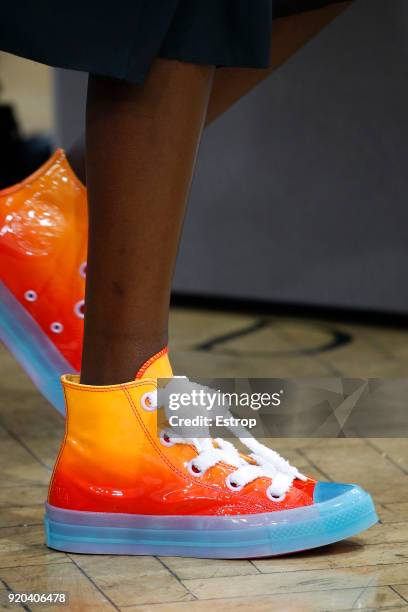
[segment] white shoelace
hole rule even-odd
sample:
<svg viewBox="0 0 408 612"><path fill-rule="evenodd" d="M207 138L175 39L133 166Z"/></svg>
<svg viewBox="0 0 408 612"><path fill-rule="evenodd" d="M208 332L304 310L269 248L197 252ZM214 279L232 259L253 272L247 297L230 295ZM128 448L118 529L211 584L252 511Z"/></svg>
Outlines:
<svg viewBox="0 0 408 612"><path fill-rule="evenodd" d="M250 461L243 457L231 442L219 438L215 439L209 438L191 438L179 435L170 429L166 429L161 434L161 441L164 446L172 446L176 444L186 444L194 446L198 454L185 466L193 477L202 477L209 469L222 462L237 468L226 478L226 486L233 491L240 491L248 484L259 478L264 477L270 478L272 482L266 490L267 497L276 503L283 500L295 479L306 481L307 477L302 474L278 453L259 442L248 433L250 437L239 437L241 443L251 451L249 455ZM142 399L142 404L146 410L157 409L157 392L149 392Z"/></svg>
<svg viewBox="0 0 408 612"><path fill-rule="evenodd" d="M266 490L267 497L275 502L282 501L292 484L295 477L304 481L308 479L275 451L263 445L253 438L238 438L251 452L248 457L255 463L250 462L243 457L231 442L218 438L214 440L210 438L201 439L181 437L166 429L161 435L162 444L169 446L176 444L189 444L194 446L198 454L194 459L187 464L187 468L190 474L195 477L201 477L212 467L221 462L238 468L226 478L226 486L233 491L242 490L245 486L258 478L265 477L272 479L272 483Z"/></svg>

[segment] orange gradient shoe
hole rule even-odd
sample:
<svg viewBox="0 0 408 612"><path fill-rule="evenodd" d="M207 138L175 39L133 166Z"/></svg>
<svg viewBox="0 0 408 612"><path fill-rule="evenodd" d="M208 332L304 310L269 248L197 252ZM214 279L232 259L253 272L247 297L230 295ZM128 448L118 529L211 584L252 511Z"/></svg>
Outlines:
<svg viewBox="0 0 408 612"><path fill-rule="evenodd" d="M21 183L0 192L0 254L1 270L0 293L0 338L7 346L43 394L62 412L64 405L59 379L64 372L79 372L82 348L87 240L87 216L86 191L70 167L63 151L58 150L49 161L34 174Z"/></svg>
<svg viewBox="0 0 408 612"><path fill-rule="evenodd" d="M157 432L157 378L172 377L166 348L147 362L132 383L97 388L79 384L77 376L69 375L62 378L67 405L66 433L51 479L45 519L46 540L49 547L70 552L107 554L162 555L218 558L241 558L276 555L316 547L354 535L374 524L377 518L371 497L356 485L322 483L306 478L270 449L253 440L255 453L248 457L237 452L231 443L221 440L172 438L170 432Z"/></svg>

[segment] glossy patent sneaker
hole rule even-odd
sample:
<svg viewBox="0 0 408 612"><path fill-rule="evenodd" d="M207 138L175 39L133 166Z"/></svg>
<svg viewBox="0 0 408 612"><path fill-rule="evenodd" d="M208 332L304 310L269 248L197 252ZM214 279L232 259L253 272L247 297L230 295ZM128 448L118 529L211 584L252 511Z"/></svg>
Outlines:
<svg viewBox="0 0 408 612"><path fill-rule="evenodd" d="M34 174L21 183L10 188L0 191L0 337L40 390L60 411L64 411L64 403L59 379L63 373L79 371L82 348L86 262L87 226L86 191L71 169L63 152L59 149L49 161Z"/></svg>
<svg viewBox="0 0 408 612"><path fill-rule="evenodd" d="M276 555L313 548L352 536L376 523L377 518L371 497L356 485L320 483L303 476L276 453L255 441L251 442L251 457L239 454L230 442L173 438L165 430L160 437L157 432L156 393L156 378L172 377L167 351L163 350L147 362L133 382L116 386L96 387L79 384L76 376L65 376L62 380L67 403L67 423L66 434L51 480L45 520L46 541L49 547L64 551L84 553L182 556L220 558L244 558Z"/></svg>

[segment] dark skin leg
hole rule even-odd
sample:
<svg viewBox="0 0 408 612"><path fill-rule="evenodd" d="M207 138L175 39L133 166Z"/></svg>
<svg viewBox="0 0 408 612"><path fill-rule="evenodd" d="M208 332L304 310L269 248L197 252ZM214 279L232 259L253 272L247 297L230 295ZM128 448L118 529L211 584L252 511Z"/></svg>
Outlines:
<svg viewBox="0 0 408 612"><path fill-rule="evenodd" d="M102 77L90 76L87 107L87 169L90 225L87 276L85 332L81 383L97 385L115 384L131 380L142 363L167 344L168 313L171 283L185 209L199 141L204 124L212 122L236 101L270 74L350 3L332 5L321 10L281 19L275 23L271 67L267 70L226 69L217 71L213 87L214 68L157 58L146 82L141 86Z"/></svg>
<svg viewBox="0 0 408 612"><path fill-rule="evenodd" d="M199 142L204 124L215 68L157 58L143 86L103 77L90 76L88 89L87 112L87 168L89 212L89 233L84 344L81 383L95 385L117 384L132 380L143 362L167 344L167 328L171 284L183 219Z"/></svg>
<svg viewBox="0 0 408 612"><path fill-rule="evenodd" d="M206 125L210 124L226 111L236 102L270 75L347 8L351 4L350 0L330 5L321 9L297 14L275 20L273 27L270 68L264 70L254 69L225 68L215 71L214 83L209 102ZM71 165L81 180L85 183L85 146L84 139L80 139L67 153Z"/></svg>

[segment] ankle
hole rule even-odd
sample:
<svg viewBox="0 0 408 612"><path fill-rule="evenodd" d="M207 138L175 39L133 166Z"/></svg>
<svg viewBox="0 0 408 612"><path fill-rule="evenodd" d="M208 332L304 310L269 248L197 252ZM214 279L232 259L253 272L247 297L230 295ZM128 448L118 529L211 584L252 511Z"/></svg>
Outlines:
<svg viewBox="0 0 408 612"><path fill-rule="evenodd" d="M145 340L124 338L111 342L93 342L91 347L84 346L83 358L80 383L96 386L122 384L135 379L138 372L149 359L167 346L168 339L167 333Z"/></svg>

